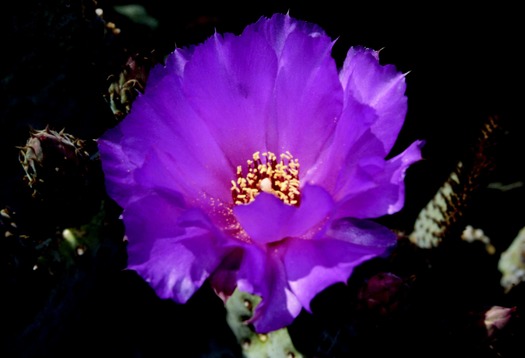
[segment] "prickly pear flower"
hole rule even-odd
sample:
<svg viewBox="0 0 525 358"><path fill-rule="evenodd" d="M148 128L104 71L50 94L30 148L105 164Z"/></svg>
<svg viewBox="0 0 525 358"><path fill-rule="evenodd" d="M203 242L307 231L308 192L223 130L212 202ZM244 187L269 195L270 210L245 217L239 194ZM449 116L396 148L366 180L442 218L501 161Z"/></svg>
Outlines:
<svg viewBox="0 0 525 358"><path fill-rule="evenodd" d="M288 326L304 307L308 311L312 300L320 291L335 283L346 282L355 267L366 260L382 254L396 242L396 235L372 219L400 211L404 201L404 178L406 169L420 158L420 142L416 141L400 154L386 160L404 121L407 108L404 76L391 65L380 65L378 51L360 47L350 48L340 71L331 55L333 41L317 26L280 13L247 26L241 35L216 34L198 46L177 49L167 57L165 64L152 69L144 92L134 102L130 112L116 127L107 131L98 141L108 194L124 209L122 215L128 239L128 267L141 275L160 297L184 304L207 279L220 297L227 299L235 289L262 297L251 320L257 332L267 332Z"/></svg>

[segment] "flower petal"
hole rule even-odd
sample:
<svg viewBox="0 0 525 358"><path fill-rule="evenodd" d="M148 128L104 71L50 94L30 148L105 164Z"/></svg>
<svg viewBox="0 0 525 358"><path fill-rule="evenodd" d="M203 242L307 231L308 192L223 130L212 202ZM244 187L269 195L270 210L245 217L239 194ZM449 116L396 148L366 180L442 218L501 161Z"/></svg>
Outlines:
<svg viewBox="0 0 525 358"><path fill-rule="evenodd" d="M306 29L298 27L293 31L285 31L288 35L284 42L282 51L279 57L279 68L275 85L275 111L267 131L268 148L277 153L289 151L297 158L305 172L315 163L319 155L332 135L343 107L343 94L341 85L339 81L335 61L331 56L331 52L333 44L328 36L316 29ZM274 17L269 23L273 25Z"/></svg>
<svg viewBox="0 0 525 358"><path fill-rule="evenodd" d="M277 14L272 15L270 19L262 17L254 24L248 27L253 27L254 31L262 33L271 45L278 57L281 57L282 52L289 35L293 32L296 31L307 34L310 36L315 37L320 36L325 34L323 29L316 24L304 21L298 21L297 19L293 18L286 14Z"/></svg>
<svg viewBox="0 0 525 358"><path fill-rule="evenodd" d="M377 119L371 126L372 131L383 144L386 155L390 151L394 144L403 124L407 110L407 99L404 94L406 87L404 75L396 70L394 65L380 65L379 60L379 52L361 47L352 47L348 52L342 69L340 73L340 79L345 91L345 98L352 97L358 101L374 109L377 115Z"/></svg>
<svg viewBox="0 0 525 358"><path fill-rule="evenodd" d="M299 207L293 206L286 204L272 194L263 192L259 194L253 202L245 205L238 205L233 208L234 214L244 230L254 241L260 244L264 244L278 241L288 237L313 236L320 226L331 212L334 204L330 196L322 187L307 185L301 191L301 203Z"/></svg>
<svg viewBox="0 0 525 358"><path fill-rule="evenodd" d="M355 165L348 165L356 168L351 175L348 175L349 179L340 192L346 195L338 201L338 204L336 217L372 218L394 213L400 210L403 206L405 197L404 180L406 170L413 163L421 159L421 155L420 148L424 142L416 141L402 153L395 157L387 161L383 161L377 157L372 156L366 160L361 160Z"/></svg>
<svg viewBox="0 0 525 358"><path fill-rule="evenodd" d="M224 257L220 265L210 277L211 285L217 295L225 302L233 293L237 286L237 275L243 255L243 251L241 247L233 247L230 253Z"/></svg>
<svg viewBox="0 0 525 358"><path fill-rule="evenodd" d="M184 78L186 95L198 113L205 121L233 165L242 165L257 151L272 151L278 154L289 151L300 160L302 166L307 169L316 159L321 148L330 137L342 108L342 88L339 82L335 61L330 55L333 42L316 26L294 20L286 15L277 14L268 19L263 18L255 24L247 27L240 37L216 35L195 50L191 61L186 65ZM298 130L303 131L301 136L296 135Z"/></svg>
<svg viewBox="0 0 525 358"><path fill-rule="evenodd" d="M313 184L321 185L340 198L341 182L355 184L349 177L349 171L355 170L349 165L353 165L363 158L368 157L386 158L391 149L404 120L407 104L406 98L404 94L405 88L404 76L391 65L383 66L379 64L378 52L359 47L349 49L344 66L340 74L340 79L344 89L344 107L336 128L334 138L329 147L325 149L311 171L302 175L304 179Z"/></svg>
<svg viewBox="0 0 525 358"><path fill-rule="evenodd" d="M300 312L302 308L300 303L289 288L282 260L282 251L277 244L270 250L266 250L254 245L252 245L246 248L241 266L238 273L238 290L261 296L262 300L257 306L253 316L249 322L254 324L256 332L261 333L265 333L276 330L289 325Z"/></svg>
<svg viewBox="0 0 525 358"><path fill-rule="evenodd" d="M152 287L160 298L171 298L180 303L185 303L217 267L229 250L228 243L215 229L204 215L198 210L193 209L187 210L179 198L164 194L160 195L153 194L138 200L130 204L123 214L128 240L128 268L137 271Z"/></svg>
<svg viewBox="0 0 525 358"><path fill-rule="evenodd" d="M102 137L98 139L97 143L101 160L101 164L104 174L106 191L110 197L118 203L121 207L125 207L129 201L133 201L136 197L142 195L136 191L138 186L131 173L136 169L139 164L135 163L126 152L126 151L120 143L123 137L121 131L117 128L107 131Z"/></svg>
<svg viewBox="0 0 525 358"><path fill-rule="evenodd" d="M145 94L139 97L134 103L131 111L125 119L114 128L106 132L98 141L108 192L122 207L138 193L134 173L147 163L146 157L154 151L161 154L162 164L170 172L176 186L191 189L183 193L188 197L195 197L203 192L225 201L231 199L229 184L235 173L235 168L229 165L222 151L202 121L188 105L181 89L180 78L175 74L182 69L174 58L178 56L176 51L163 69L163 76L157 73L161 69L153 71L154 82L147 86ZM156 183L153 175L149 187L155 187ZM162 181L162 177L156 176Z"/></svg>
<svg viewBox="0 0 525 358"><path fill-rule="evenodd" d="M307 173L303 173L303 180L313 184L322 186L328 191L337 197L341 185L341 181L346 182L348 179L348 172L354 169L349 161L354 162L362 157L375 156L379 156L382 160L386 155L382 144L374 135L370 133L370 126L377 118L375 111L371 108L358 102L351 97L346 101L344 110L335 130L334 138L330 145L324 149L316 163ZM363 143L367 145L366 150L362 150ZM373 143L366 143L370 139Z"/></svg>
<svg viewBox="0 0 525 358"><path fill-rule="evenodd" d="M254 31L254 26L248 26L240 37L227 34L223 36L216 34L196 49L191 60L186 66L184 74L184 91L186 98L205 123L233 166L246 164L246 160L251 159L254 152L266 150L266 135L264 129L270 115L270 107L277 70L277 59L275 53L261 33Z"/></svg>
<svg viewBox="0 0 525 358"><path fill-rule="evenodd" d="M165 62L165 66L158 65L153 67L150 72L148 76L147 83L147 87L155 87L166 79L166 76L173 76L181 79L184 73L185 65L190 61L193 54L194 47L190 47L188 48L177 48L174 52L167 56Z"/></svg>
<svg viewBox="0 0 525 358"><path fill-rule="evenodd" d="M289 284L293 293L305 308L310 311L311 300L320 292L331 285L340 282L346 282L350 276L354 268L363 262L383 253L389 247L396 243L396 235L381 225L371 222L350 219L346 219L335 222L325 236L319 239L309 240L294 239L286 241L287 249L283 259Z"/></svg>

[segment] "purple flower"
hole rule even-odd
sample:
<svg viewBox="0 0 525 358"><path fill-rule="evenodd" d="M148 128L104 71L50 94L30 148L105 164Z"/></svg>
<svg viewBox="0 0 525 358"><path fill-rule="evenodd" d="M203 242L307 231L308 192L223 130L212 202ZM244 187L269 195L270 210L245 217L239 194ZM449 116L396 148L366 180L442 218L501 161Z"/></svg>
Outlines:
<svg viewBox="0 0 525 358"><path fill-rule="evenodd" d="M128 267L138 272L154 289L158 295L184 304L207 279L220 296L226 299L236 289L263 297L252 320L257 332L268 332L289 325L303 308L310 310L310 303L316 294L334 283L347 281L354 267L384 252L395 243L396 237L389 229L369 220L401 210L404 199L404 174L409 165L420 158L420 142L416 142L398 156L385 160L402 126L407 110L404 76L392 66L379 64L377 51L364 48L351 48L340 72L331 54L333 42L318 26L278 14L249 25L240 36L216 34L198 46L176 50L167 57L166 64L152 69L143 95L139 96L125 119L98 140L109 195L123 208L123 218L129 243Z"/></svg>

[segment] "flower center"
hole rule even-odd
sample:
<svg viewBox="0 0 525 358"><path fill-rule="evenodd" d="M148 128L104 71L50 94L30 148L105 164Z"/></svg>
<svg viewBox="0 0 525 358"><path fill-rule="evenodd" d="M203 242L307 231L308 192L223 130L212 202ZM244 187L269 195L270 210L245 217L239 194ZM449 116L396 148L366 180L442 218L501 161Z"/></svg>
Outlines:
<svg viewBox="0 0 525 358"><path fill-rule="evenodd" d="M247 172L243 173L242 165L237 167L237 180L232 180L232 193L234 204L247 204L253 201L260 192L265 192L273 194L287 204L298 206L300 202L299 179L299 164L298 159L294 159L290 152L281 153L279 161L275 154L271 152L255 152L253 155L253 160L247 160Z"/></svg>

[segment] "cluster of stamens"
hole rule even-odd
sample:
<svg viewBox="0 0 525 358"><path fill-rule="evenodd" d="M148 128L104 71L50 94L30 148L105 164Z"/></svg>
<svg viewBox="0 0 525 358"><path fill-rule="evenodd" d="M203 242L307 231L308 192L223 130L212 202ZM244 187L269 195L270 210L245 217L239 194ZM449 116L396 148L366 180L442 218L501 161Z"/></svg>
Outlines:
<svg viewBox="0 0 525 358"><path fill-rule="evenodd" d="M232 193L234 204L247 204L253 201L260 192L265 192L273 194L287 204L298 206L300 202L299 179L299 162L288 151L283 154L281 154L279 160L275 154L271 152L255 152L253 155L253 160L247 160L247 173L244 175L242 166L237 166L237 180L232 180Z"/></svg>

